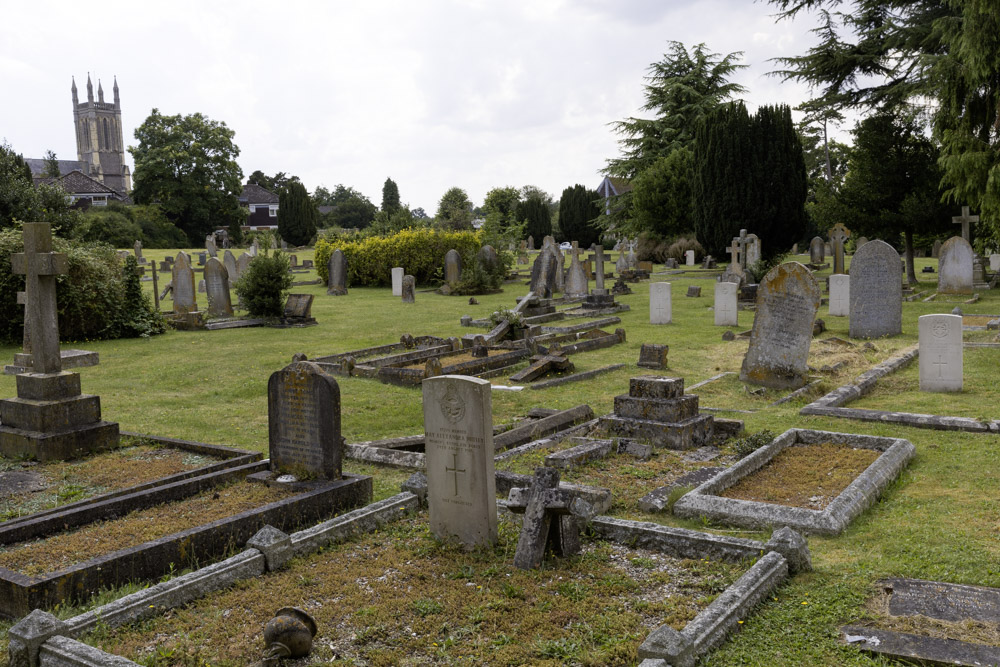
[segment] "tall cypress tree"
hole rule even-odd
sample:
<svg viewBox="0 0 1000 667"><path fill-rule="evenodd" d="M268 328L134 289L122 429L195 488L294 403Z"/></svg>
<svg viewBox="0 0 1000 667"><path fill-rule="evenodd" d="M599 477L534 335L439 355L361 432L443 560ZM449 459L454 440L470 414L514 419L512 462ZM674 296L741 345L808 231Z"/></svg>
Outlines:
<svg viewBox="0 0 1000 667"><path fill-rule="evenodd" d="M290 244L298 246L307 245L316 232L318 213L304 186L298 182L291 182L281 193L279 199L278 228L279 236Z"/></svg>
<svg viewBox="0 0 1000 667"><path fill-rule="evenodd" d="M600 235L600 229L595 222L601 212L596 202L601 196L595 191L589 190L580 183L565 189L560 197L558 224L565 240L577 240L580 246L585 248L599 241Z"/></svg>
<svg viewBox="0 0 1000 667"><path fill-rule="evenodd" d="M382 195L381 211L390 216L400 208L400 197L397 184L391 178L387 178L383 186Z"/></svg>

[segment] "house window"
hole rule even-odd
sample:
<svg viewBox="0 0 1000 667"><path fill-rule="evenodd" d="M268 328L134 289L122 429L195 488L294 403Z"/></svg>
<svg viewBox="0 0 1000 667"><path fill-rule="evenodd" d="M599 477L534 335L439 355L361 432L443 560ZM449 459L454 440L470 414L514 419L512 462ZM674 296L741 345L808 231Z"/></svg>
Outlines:
<svg viewBox="0 0 1000 667"><path fill-rule="evenodd" d="M256 206L254 205L249 205L249 211L251 214L255 213L256 209Z"/></svg>
<svg viewBox="0 0 1000 667"><path fill-rule="evenodd" d="M269 217L277 217L278 206L270 206L269 209Z"/></svg>
<svg viewBox="0 0 1000 667"><path fill-rule="evenodd" d="M107 195L96 195L91 197L91 204L94 206L107 206Z"/></svg>

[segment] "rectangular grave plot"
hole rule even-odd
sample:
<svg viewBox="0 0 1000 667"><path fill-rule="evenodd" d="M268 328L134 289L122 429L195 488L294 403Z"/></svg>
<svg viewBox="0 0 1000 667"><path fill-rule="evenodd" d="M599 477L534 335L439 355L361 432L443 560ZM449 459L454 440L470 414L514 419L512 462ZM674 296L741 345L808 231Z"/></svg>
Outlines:
<svg viewBox="0 0 1000 667"><path fill-rule="evenodd" d="M87 508L102 506L110 500L175 485L179 482L218 472L236 469L262 459L262 454L229 447L122 431L123 436L140 439L171 448L212 457L221 460L204 466L166 476L128 487L93 496L74 502L11 519L0 524L0 544L27 539L31 530L22 537L7 538L25 529L21 527L53 521L55 526L66 522L71 526L81 524L68 518L75 513L93 511Z"/></svg>
<svg viewBox="0 0 1000 667"><path fill-rule="evenodd" d="M248 539L266 524L287 532L313 524L336 513L369 503L373 494L372 477L346 474L341 479L324 483L312 490L256 508L132 547L109 553L58 571L36 576L29 576L0 567L0 617L18 618L37 608L49 608L59 603L82 600L104 588L114 588L129 582L156 580L176 568L187 567L190 563L206 564L225 557L232 549L242 549Z"/></svg>
<svg viewBox="0 0 1000 667"><path fill-rule="evenodd" d="M474 359L460 363L448 365L448 357L455 357L469 355L467 350L449 353L438 357L441 361L443 374L476 376L487 371L511 366L526 358L530 355L530 351L522 349L493 355L480 359ZM378 369L378 379L384 382L404 386L419 386L424 378L425 371L423 367L389 367L385 366Z"/></svg>
<svg viewBox="0 0 1000 667"><path fill-rule="evenodd" d="M430 347L441 346L449 343L446 339L430 336L418 336L413 338L415 347L409 349L401 342L359 349L336 354L317 357L310 360L315 362L335 364L339 364L347 357L352 357L357 362L366 362L374 358L409 352L419 351Z"/></svg>
<svg viewBox="0 0 1000 667"><path fill-rule="evenodd" d="M756 451L679 499L673 509L675 515L688 518L705 517L722 523L757 529L786 526L799 531L824 535L837 535L876 500L883 490L896 478L914 455L916 449L909 441L902 439L800 429L790 429L776 438L772 443ZM820 444L825 443L841 444L880 451L881 455L822 510L722 497L720 493L762 468L784 449L799 444Z"/></svg>

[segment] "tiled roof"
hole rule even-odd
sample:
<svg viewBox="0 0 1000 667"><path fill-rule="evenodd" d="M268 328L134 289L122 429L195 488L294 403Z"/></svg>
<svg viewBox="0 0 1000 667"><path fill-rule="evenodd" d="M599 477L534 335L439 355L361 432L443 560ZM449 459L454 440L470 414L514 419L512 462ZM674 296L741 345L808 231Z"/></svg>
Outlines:
<svg viewBox="0 0 1000 667"><path fill-rule="evenodd" d="M65 175L75 170L85 172L86 168L86 162L75 160L57 160L61 175ZM36 181L45 172L46 160L39 158L27 158L25 161L31 170L33 177Z"/></svg>
<svg viewBox="0 0 1000 667"><path fill-rule="evenodd" d="M242 204L279 204L279 199L278 195L272 193L266 189L254 183L249 183L244 186L238 201Z"/></svg>
<svg viewBox="0 0 1000 667"><path fill-rule="evenodd" d="M75 170L58 179L58 185L68 194L112 194L119 198L122 196L117 191L84 174L80 170Z"/></svg>

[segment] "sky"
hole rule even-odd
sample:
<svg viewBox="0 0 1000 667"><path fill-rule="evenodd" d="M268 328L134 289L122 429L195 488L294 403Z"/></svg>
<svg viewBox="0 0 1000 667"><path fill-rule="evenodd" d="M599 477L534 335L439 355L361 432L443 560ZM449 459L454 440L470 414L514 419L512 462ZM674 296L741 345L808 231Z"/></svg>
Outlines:
<svg viewBox="0 0 1000 667"><path fill-rule="evenodd" d="M242 171L297 174L309 190L341 183L363 192L378 206L386 177L397 182L402 202L433 215L445 190L461 186L478 206L492 187L535 185L558 198L564 188L580 183L595 189L607 159L619 154L611 123L641 113L643 77L649 65L661 59L671 39L690 46L702 42L714 53L744 52L741 62L749 67L732 78L749 89L744 97L751 111L761 104L798 104L809 97L807 86L769 76L772 58L802 54L815 42L810 17L775 23L773 6L751 0L428 0L344 2L106 2L86 4L44 1L5 3L0 32L0 138L25 157L40 157L51 148L60 159L76 159L70 86L74 75L83 100L87 75L102 82L109 102L115 75L120 88L125 143L135 145L134 131L155 107L167 115L199 112L234 129Z"/></svg>

